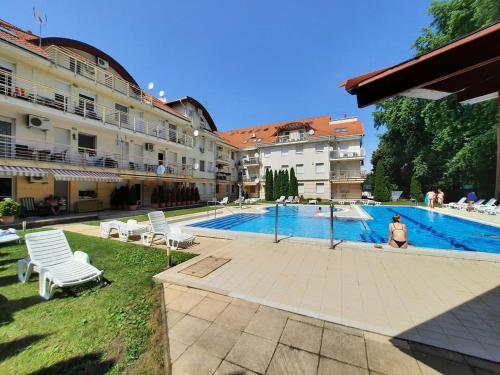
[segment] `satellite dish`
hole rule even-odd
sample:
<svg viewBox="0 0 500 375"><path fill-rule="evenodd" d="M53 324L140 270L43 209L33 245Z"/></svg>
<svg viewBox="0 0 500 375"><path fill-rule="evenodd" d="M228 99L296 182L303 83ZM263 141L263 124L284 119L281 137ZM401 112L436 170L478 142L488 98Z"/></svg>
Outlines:
<svg viewBox="0 0 500 375"><path fill-rule="evenodd" d="M199 166L198 162L197 164L196 162L193 166L194 170L198 170Z"/></svg>
<svg viewBox="0 0 500 375"><path fill-rule="evenodd" d="M165 104L166 102L166 98L165 97L161 97L160 100L161 102Z"/></svg>
<svg viewBox="0 0 500 375"><path fill-rule="evenodd" d="M160 90L159 92L159 96L161 97L164 97L165 93L164 90Z"/></svg>
<svg viewBox="0 0 500 375"><path fill-rule="evenodd" d="M193 133L193 134L196 138L199 134L199 131L198 130L194 130Z"/></svg>
<svg viewBox="0 0 500 375"><path fill-rule="evenodd" d="M313 135L315 133L314 129L311 129L308 131L309 135Z"/></svg>
<svg viewBox="0 0 500 375"><path fill-rule="evenodd" d="M149 90L152 90L154 87L154 83L153 82L149 82L147 86Z"/></svg>
<svg viewBox="0 0 500 375"><path fill-rule="evenodd" d="M257 151L254 155L255 158L259 158L259 154Z"/></svg>

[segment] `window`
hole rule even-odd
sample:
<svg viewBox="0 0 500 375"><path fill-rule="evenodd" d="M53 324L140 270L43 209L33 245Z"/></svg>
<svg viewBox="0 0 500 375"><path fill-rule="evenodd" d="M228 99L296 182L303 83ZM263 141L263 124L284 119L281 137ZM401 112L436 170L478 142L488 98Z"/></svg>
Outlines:
<svg viewBox="0 0 500 375"><path fill-rule="evenodd" d="M80 181L79 186L79 199L87 199L96 198L97 196L97 182L89 181Z"/></svg>
<svg viewBox="0 0 500 375"><path fill-rule="evenodd" d="M86 116L90 114L95 114L94 106L95 104L95 97L87 96L89 95L79 94L79 105L78 110L79 108L79 114Z"/></svg>
<svg viewBox="0 0 500 375"><path fill-rule="evenodd" d="M169 140L173 142L176 142L177 140L177 126L173 124L169 124Z"/></svg>
<svg viewBox="0 0 500 375"><path fill-rule="evenodd" d="M315 144L315 149L316 153L322 153L324 150L324 144L320 144L322 143L318 144Z"/></svg>
<svg viewBox="0 0 500 375"><path fill-rule="evenodd" d="M321 194L325 192L325 188L324 183L316 183L316 193Z"/></svg>
<svg viewBox="0 0 500 375"><path fill-rule="evenodd" d="M231 154L231 160L235 160L235 152L232 151Z"/></svg>
<svg viewBox="0 0 500 375"><path fill-rule="evenodd" d="M298 191L299 195L303 195L304 193L304 185L303 183L299 183L298 186Z"/></svg>
<svg viewBox="0 0 500 375"><path fill-rule="evenodd" d="M265 158L269 158L271 155L271 151L267 149L265 150L264 151L264 156Z"/></svg>
<svg viewBox="0 0 500 375"><path fill-rule="evenodd" d="M201 186L201 193L202 195L206 194L206 183L202 183Z"/></svg>
<svg viewBox="0 0 500 375"><path fill-rule="evenodd" d="M13 193L12 184L12 179L10 178L0 178L0 200L2 200L6 198L12 198L12 191Z"/></svg>
<svg viewBox="0 0 500 375"><path fill-rule="evenodd" d="M208 165L207 171L209 172L213 172L213 162L210 162L209 160Z"/></svg>
<svg viewBox="0 0 500 375"><path fill-rule="evenodd" d="M303 174L304 172L304 165L302 164L297 164L296 167L296 174Z"/></svg>
<svg viewBox="0 0 500 375"><path fill-rule="evenodd" d="M324 173L324 163L316 163L316 173Z"/></svg>
<svg viewBox="0 0 500 375"><path fill-rule="evenodd" d="M226 193L229 193L230 189L230 185L226 185L225 188Z"/></svg>
<svg viewBox="0 0 500 375"><path fill-rule="evenodd" d="M85 150L96 150L96 136L83 133L79 133L78 136L78 143L79 151L81 152Z"/></svg>
<svg viewBox="0 0 500 375"><path fill-rule="evenodd" d="M288 156L288 149L287 147L283 147L281 150L281 156Z"/></svg>
<svg viewBox="0 0 500 375"><path fill-rule="evenodd" d="M295 146L295 150L296 154L303 154L303 145L301 144L299 144Z"/></svg>
<svg viewBox="0 0 500 375"><path fill-rule="evenodd" d="M338 128L334 130L338 133L347 132L347 128Z"/></svg>
<svg viewBox="0 0 500 375"><path fill-rule="evenodd" d="M200 160L200 164L199 169L200 167L200 172L204 172L205 170L205 162L204 160Z"/></svg>
<svg viewBox="0 0 500 375"><path fill-rule="evenodd" d="M281 169L284 170L284 169L288 169L290 167L287 165L281 165Z"/></svg>

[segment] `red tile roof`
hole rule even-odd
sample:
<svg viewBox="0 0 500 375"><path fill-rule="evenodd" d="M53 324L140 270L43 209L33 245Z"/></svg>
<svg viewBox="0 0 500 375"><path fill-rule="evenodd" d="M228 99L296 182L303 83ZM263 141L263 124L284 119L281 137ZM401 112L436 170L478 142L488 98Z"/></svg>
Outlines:
<svg viewBox="0 0 500 375"><path fill-rule="evenodd" d="M6 39L43 56L47 55L43 49L39 47L39 37L29 32L27 32L5 21L0 19L0 38Z"/></svg>
<svg viewBox="0 0 500 375"><path fill-rule="evenodd" d="M294 124L299 123L303 123L305 127L310 127L314 130L314 134L309 137L312 138L330 136L342 137L356 135L364 135L364 131L363 124L356 119L345 119L332 121L329 115L280 122L269 124L231 130L223 132L215 132L229 143L238 148L253 147L265 143L271 143L275 141L278 128L285 126L289 124ZM340 128L346 129L342 132L336 132ZM260 142L254 142L254 139L260 139ZM256 137L252 138L254 132Z"/></svg>

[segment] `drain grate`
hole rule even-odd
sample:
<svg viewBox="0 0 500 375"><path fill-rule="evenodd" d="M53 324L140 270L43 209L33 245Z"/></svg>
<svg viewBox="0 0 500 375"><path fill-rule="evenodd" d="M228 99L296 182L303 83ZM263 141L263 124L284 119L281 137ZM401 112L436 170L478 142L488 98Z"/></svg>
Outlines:
<svg viewBox="0 0 500 375"><path fill-rule="evenodd" d="M225 264L231 260L227 258L221 258L209 256L178 272L189 275L197 277L202 278L206 276Z"/></svg>

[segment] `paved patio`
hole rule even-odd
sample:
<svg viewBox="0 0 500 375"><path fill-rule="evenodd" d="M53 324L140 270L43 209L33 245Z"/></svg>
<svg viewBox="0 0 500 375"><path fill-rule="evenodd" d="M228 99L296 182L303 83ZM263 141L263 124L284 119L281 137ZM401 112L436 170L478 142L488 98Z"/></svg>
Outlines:
<svg viewBox="0 0 500 375"><path fill-rule="evenodd" d="M470 260L450 257L390 252L364 249L356 245L339 245L336 250L329 250L326 246L298 243L291 241L274 244L267 239L249 238L243 236L229 242L222 248L202 255L156 276L158 281L185 285L304 315L369 331L419 342L495 361L500 363L500 262ZM178 272L208 255L230 258L229 262L204 278L198 278Z"/></svg>
<svg viewBox="0 0 500 375"><path fill-rule="evenodd" d="M429 346L392 338L300 315L254 303L202 290L164 284L164 298L166 305L168 363L173 375L192 374L200 375L209 374L225 375L232 374L295 374L299 375L320 374L434 374L438 373L457 374L485 374L500 373L500 365Z"/></svg>

